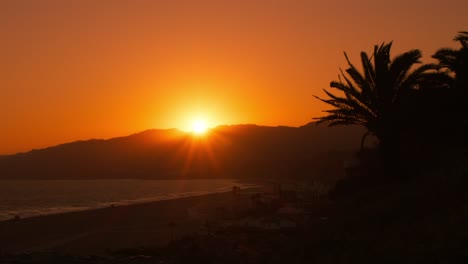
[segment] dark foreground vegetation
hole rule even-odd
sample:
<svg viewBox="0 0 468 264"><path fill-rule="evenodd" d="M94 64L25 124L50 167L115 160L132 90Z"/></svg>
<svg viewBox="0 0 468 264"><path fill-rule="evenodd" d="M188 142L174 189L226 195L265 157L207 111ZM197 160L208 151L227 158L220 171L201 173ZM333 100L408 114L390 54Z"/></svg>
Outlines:
<svg viewBox="0 0 468 264"><path fill-rule="evenodd" d="M341 98L324 89L329 99L319 99L333 107L325 117L316 118L321 122L330 121L332 125L343 125L358 124L366 127L368 132L363 136L362 143L369 133L378 138L378 149L381 171L388 177L408 178L425 170L431 170L444 165L438 163L466 155L467 102L468 77L468 32L460 32L455 39L462 47L457 50L445 48L438 51L432 56L439 62L435 64L423 64L413 69L415 64L420 64L421 54L420 50L412 50L391 58L390 53L392 43L375 46L373 55L368 56L365 52L361 52L362 73L347 59L349 67L341 76L339 81L331 82L330 86L346 95Z"/></svg>
<svg viewBox="0 0 468 264"><path fill-rule="evenodd" d="M421 65L413 69L422 56L418 50L409 51L394 58L390 57L391 43L376 46L372 55L361 54L362 72L348 60L349 66L338 81L331 83L331 87L344 93L343 97L325 91L329 98L321 100L333 106L326 116L318 119L336 125L362 124L368 131L363 137L361 151L356 154L359 161L346 169L347 177L339 181L330 192L326 193L313 189L294 188L249 194L253 206L248 211L231 215L215 215L206 224L204 231L173 240L167 247L139 248L109 252L105 255L82 257L44 253L4 256L4 263L153 263L468 263L468 191L467 150L466 146L468 70L468 32L460 32L455 39L462 46L457 49L441 49L432 56L438 63ZM379 139L375 148L364 147L368 133Z"/></svg>

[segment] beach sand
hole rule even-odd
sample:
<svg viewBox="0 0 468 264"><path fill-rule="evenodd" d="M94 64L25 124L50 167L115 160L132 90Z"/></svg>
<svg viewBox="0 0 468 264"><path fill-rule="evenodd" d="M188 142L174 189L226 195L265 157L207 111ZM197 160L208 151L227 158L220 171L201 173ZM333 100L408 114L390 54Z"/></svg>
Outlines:
<svg viewBox="0 0 468 264"><path fill-rule="evenodd" d="M8 254L43 251L70 254L96 254L131 248L162 246L179 237L202 231L205 222L226 211L248 209L251 195L256 189L242 190L240 197L229 192L212 194L124 206L119 206L101 209L43 216L0 222L0 253Z"/></svg>

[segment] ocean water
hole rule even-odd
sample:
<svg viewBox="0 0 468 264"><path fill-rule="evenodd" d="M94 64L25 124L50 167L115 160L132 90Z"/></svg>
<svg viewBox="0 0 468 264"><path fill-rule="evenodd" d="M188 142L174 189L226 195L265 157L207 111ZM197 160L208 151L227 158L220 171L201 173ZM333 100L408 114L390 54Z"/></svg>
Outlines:
<svg viewBox="0 0 468 264"><path fill-rule="evenodd" d="M100 208L116 205L124 205L192 196L201 195L210 193L230 191L234 185L244 188L254 187L250 184L240 183L234 180L223 179L219 180L40 180L30 181L8 180L0 181L0 221L14 218L15 216L26 217Z"/></svg>

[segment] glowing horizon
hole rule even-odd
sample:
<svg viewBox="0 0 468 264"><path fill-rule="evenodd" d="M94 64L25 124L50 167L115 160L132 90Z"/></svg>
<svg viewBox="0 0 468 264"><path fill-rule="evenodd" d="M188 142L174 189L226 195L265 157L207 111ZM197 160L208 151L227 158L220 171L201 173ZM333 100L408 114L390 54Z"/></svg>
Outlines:
<svg viewBox="0 0 468 264"><path fill-rule="evenodd" d="M192 132L198 135L201 135L205 133L209 128L205 120L201 119L197 119L196 121L195 119L192 125Z"/></svg>
<svg viewBox="0 0 468 264"><path fill-rule="evenodd" d="M314 99L313 95L323 95L322 88L328 88L346 62L342 52L347 51L351 60L357 64L361 50L370 51L374 44L394 40L392 56L413 48L422 49L424 62L431 61L430 57L439 48L457 46L452 40L458 30L466 30L467 1L453 0L443 2L432 0L378 2L370 0L348 1L266 1L168 0L154 1L146 0L130 2L117 0L85 1L26 0L22 1L1 1L0 6L0 35L2 39L0 81L0 154L11 154L73 141L94 138L109 138L126 135L152 128L176 128L190 132L194 118L206 118L208 128L224 124L254 124L270 126L286 125L296 127L306 124L323 112L328 106ZM329 16L329 10L334 10L334 17ZM362 10L369 10L361 17Z"/></svg>

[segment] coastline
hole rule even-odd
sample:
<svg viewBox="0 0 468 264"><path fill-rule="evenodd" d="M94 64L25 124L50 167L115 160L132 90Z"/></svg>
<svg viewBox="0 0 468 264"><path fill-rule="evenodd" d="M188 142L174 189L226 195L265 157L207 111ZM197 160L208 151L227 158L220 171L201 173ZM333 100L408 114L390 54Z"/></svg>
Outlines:
<svg viewBox="0 0 468 264"><path fill-rule="evenodd" d="M0 254L11 254L44 251L79 254L96 254L128 248L163 246L173 239L189 234L199 232L205 222L213 216L218 208L231 206L248 207L250 194L259 191L260 187L242 189L242 196L234 197L231 191L206 194L179 198L103 208L47 215L0 222Z"/></svg>
<svg viewBox="0 0 468 264"><path fill-rule="evenodd" d="M142 195L133 195L127 191L127 195L120 197L114 193L108 191L107 196L86 197L82 197L85 202L78 201L57 202L62 200L60 195L70 195L66 193L59 189L59 195L46 197L44 205L37 206L34 199L29 201L21 199L13 200L13 204L17 203L18 207L13 206L0 208L0 222L21 219L74 212L93 210L106 208L116 206L123 206L167 200L224 192L228 192L232 190L232 186L239 186L244 189L255 188L265 185L260 182L242 181L231 179L214 179L224 181L231 181L231 183L224 184L221 188L215 187L210 190L204 190L196 187L192 191L190 187L184 190L180 189L174 191L163 191L160 193L146 193ZM132 181L141 182L145 180L137 179L116 179L115 181ZM0 204L4 202L9 205L8 197L0 196ZM28 180L9 180L13 183L36 182ZM54 180L52 182L62 182L69 183L74 181L66 180ZM103 181L107 183L108 180L94 179L89 181ZM160 183L166 180L151 180L149 181ZM183 181L185 182L194 180L197 181L205 179L189 179ZM37 180L41 184L44 182L50 182L50 180ZM78 183L89 182L86 180L77 180ZM31 195L23 190L19 190L25 195ZM142 187L137 185L132 187L137 189ZM167 186L169 190L175 186ZM37 195L36 199L44 199ZM22 205L35 204L32 206L24 206ZM86 185L81 187L87 190ZM31 189L28 185L25 190ZM167 180L169 182L174 182L174 180ZM93 191L99 192L99 188ZM76 189L71 190L76 193ZM32 189L33 193L37 190ZM118 183L122 185L127 183ZM67 183L65 187L70 186ZM109 199L108 197L114 197Z"/></svg>

